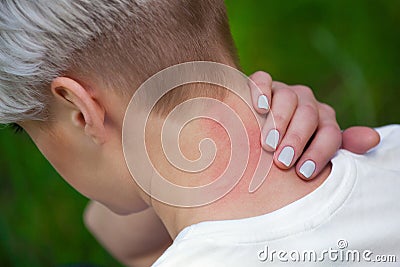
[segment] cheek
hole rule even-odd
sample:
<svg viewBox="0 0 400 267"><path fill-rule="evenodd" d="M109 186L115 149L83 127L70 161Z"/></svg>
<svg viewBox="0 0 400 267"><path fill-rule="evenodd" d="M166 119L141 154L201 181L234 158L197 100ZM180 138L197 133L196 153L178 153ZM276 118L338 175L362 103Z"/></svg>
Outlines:
<svg viewBox="0 0 400 267"><path fill-rule="evenodd" d="M82 194L88 197L92 195L88 184L86 171L89 167L84 165L85 160L84 159L85 154L73 144L67 136L60 134L55 135L55 134L42 133L33 137L32 138L37 147L55 169L63 178L69 184Z"/></svg>
<svg viewBox="0 0 400 267"><path fill-rule="evenodd" d="M68 131L58 125L58 128L50 131L43 131L38 127L32 127L27 131L38 148L65 181L86 197L100 202L107 206L114 211L123 213L135 211L143 209L144 204L136 195L137 188L126 167L122 151L120 136L119 132L113 133L111 140L105 145L99 146L77 131L72 130Z"/></svg>

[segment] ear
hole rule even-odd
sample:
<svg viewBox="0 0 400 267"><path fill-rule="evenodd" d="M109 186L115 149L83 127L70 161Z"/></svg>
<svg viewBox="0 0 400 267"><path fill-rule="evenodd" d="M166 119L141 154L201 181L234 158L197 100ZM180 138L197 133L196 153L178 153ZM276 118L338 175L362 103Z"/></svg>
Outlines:
<svg viewBox="0 0 400 267"><path fill-rule="evenodd" d="M105 112L104 108L100 105L80 83L70 78L64 77L58 77L51 82L51 91L54 96L70 114L71 121L74 126L82 128L87 136L91 137L96 144L103 144L105 141L105 125L104 127Z"/></svg>

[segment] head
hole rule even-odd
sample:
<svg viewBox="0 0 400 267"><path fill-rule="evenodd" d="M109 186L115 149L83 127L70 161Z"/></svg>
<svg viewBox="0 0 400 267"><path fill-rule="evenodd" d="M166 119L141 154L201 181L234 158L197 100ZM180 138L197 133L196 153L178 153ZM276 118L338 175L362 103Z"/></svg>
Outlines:
<svg viewBox="0 0 400 267"><path fill-rule="evenodd" d="M174 64L197 60L209 60L237 67L237 58L229 27L223 0L200 0L196 1L180 0L99 0L87 1L83 0L35 1L17 0L0 2L0 123L17 123L25 129L39 149L65 180L87 197L101 202L116 212L128 213L143 207L144 203L135 193L137 188L127 169L123 156L121 136L124 113L132 95L142 82L157 72ZM187 86L182 90L175 90L163 97L156 107L154 117L161 118L178 103L197 95L222 99L226 96L223 91L209 86Z"/></svg>

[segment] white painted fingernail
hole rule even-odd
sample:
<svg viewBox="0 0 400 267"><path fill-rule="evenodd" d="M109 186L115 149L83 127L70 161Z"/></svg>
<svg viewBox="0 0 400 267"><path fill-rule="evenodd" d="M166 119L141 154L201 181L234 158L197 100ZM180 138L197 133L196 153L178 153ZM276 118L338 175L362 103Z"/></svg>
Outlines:
<svg viewBox="0 0 400 267"><path fill-rule="evenodd" d="M258 108L267 110L268 111L270 107L268 101L267 97L265 95L261 95L258 99Z"/></svg>
<svg viewBox="0 0 400 267"><path fill-rule="evenodd" d="M305 178L309 179L313 174L316 168L316 166L314 162L310 160L306 160L308 161L304 162L299 171Z"/></svg>
<svg viewBox="0 0 400 267"><path fill-rule="evenodd" d="M279 140L280 135L278 131L276 129L272 129L268 134L265 141L267 145L271 147L271 148L275 150L277 147Z"/></svg>
<svg viewBox="0 0 400 267"><path fill-rule="evenodd" d="M294 157L294 149L292 147L286 146L281 152L278 158L278 162L279 161L285 165L285 166L289 167L291 164Z"/></svg>

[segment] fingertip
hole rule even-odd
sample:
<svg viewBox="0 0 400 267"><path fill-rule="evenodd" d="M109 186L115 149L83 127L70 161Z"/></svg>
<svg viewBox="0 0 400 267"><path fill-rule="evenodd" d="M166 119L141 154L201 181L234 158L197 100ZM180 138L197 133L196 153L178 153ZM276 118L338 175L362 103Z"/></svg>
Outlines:
<svg viewBox="0 0 400 267"><path fill-rule="evenodd" d="M293 147L289 146L285 146L277 152L274 158L275 161L277 166L280 166L281 169L287 169L291 168L294 162L295 155L295 151Z"/></svg>
<svg viewBox="0 0 400 267"><path fill-rule="evenodd" d="M267 96L263 94L259 96L257 102L257 107L262 114L267 114L269 112L270 108L270 103Z"/></svg>
<svg viewBox="0 0 400 267"><path fill-rule="evenodd" d="M260 83L267 83L272 84L272 78L270 74L266 72L262 71L258 71L253 74L249 76L250 79L257 84Z"/></svg>
<svg viewBox="0 0 400 267"><path fill-rule="evenodd" d="M260 109L269 110L271 101L272 83L272 77L267 73L262 71L258 71L249 77L249 79L248 83L250 87L252 96L253 97L254 105L259 104L261 105L257 105Z"/></svg>
<svg viewBox="0 0 400 267"><path fill-rule="evenodd" d="M346 129L343 133L343 138L342 147L347 150L351 151L358 154L363 154L367 152L371 149L377 146L380 142L380 136L377 131L371 128L362 126L356 126Z"/></svg>
<svg viewBox="0 0 400 267"><path fill-rule="evenodd" d="M316 165L315 161L311 160L307 160L305 161L300 163L300 161L298 164L297 173L300 178L307 181L313 180L318 174L317 166Z"/></svg>
<svg viewBox="0 0 400 267"><path fill-rule="evenodd" d="M262 134L262 140L261 140L263 148L267 151L272 152L276 151L277 148L279 144L280 139L280 135L278 130L274 129L272 129L270 130L264 134Z"/></svg>
<svg viewBox="0 0 400 267"><path fill-rule="evenodd" d="M274 164L275 166L282 170L287 170L291 168L289 167L288 167L278 160L278 156L274 155L274 160L273 158Z"/></svg>
<svg viewBox="0 0 400 267"><path fill-rule="evenodd" d="M276 149L270 146L265 143L265 140L261 140L261 142L263 150L268 151L266 152L270 152L272 153L276 151Z"/></svg>
<svg viewBox="0 0 400 267"><path fill-rule="evenodd" d="M376 146L380 143L380 136L378 132L374 129L369 127L359 126L360 127L355 127L353 128L358 129L364 132L363 134L365 139L367 140L371 147L372 148Z"/></svg>
<svg viewBox="0 0 400 267"><path fill-rule="evenodd" d="M270 110L270 95L268 95L260 89L259 85L257 85L254 81L250 80L249 79L249 84L251 97L253 106L257 113L264 115L268 113Z"/></svg>

